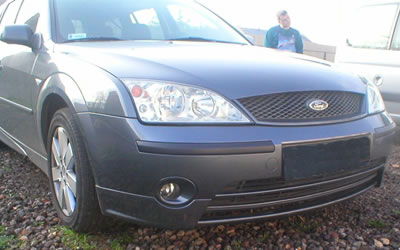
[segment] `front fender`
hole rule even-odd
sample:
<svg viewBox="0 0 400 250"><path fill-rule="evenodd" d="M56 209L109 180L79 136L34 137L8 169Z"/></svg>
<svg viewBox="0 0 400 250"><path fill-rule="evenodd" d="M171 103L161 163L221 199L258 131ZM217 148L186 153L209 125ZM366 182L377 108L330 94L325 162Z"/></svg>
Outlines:
<svg viewBox="0 0 400 250"><path fill-rule="evenodd" d="M70 103L76 113L87 112L103 114L115 116L135 118L136 112L132 99L125 85L116 77L106 70L67 53L42 53L35 64L34 71L35 76L43 81L40 85L40 98L44 97L52 91L58 90L61 96L62 91L66 100L70 100ZM50 90L46 89L55 86L57 87ZM79 107L84 104L87 107Z"/></svg>
<svg viewBox="0 0 400 250"><path fill-rule="evenodd" d="M74 80L69 76L63 73L55 73L47 78L42 84L37 99L35 111L34 113L37 127L38 128L39 138L42 138L43 142L43 146L41 149L41 153L45 155L46 153L46 141L45 139L47 135L46 130L42 128L47 128L48 119L52 119L42 112L47 112L47 109L44 107L51 96L55 100L60 101L62 100L73 113L88 112L87 105L85 100L79 88ZM53 103L49 105L58 105L60 104Z"/></svg>
<svg viewBox="0 0 400 250"><path fill-rule="evenodd" d="M47 98L51 95L56 95L60 96L74 113L84 112L88 112L88 110L86 102L81 91L74 80L66 74L62 73L57 73L48 77L44 82L39 93L37 102L37 106L36 110L41 111L44 103ZM40 116L41 112L37 112L36 116Z"/></svg>
<svg viewBox="0 0 400 250"><path fill-rule="evenodd" d="M57 54L53 56L53 60L56 65L56 70L60 72L64 72L73 79L84 98L87 111L82 112L87 112L110 115L114 116L136 118L136 113L132 99L125 85L116 77L111 73L104 69L68 54ZM76 110L79 114L81 111Z"/></svg>
<svg viewBox="0 0 400 250"><path fill-rule="evenodd" d="M35 64L33 72L37 80L41 79L37 93L35 95L35 117L40 136L44 139L46 137L43 124L43 107L50 96L57 96L59 101L63 100L73 113L95 113L123 117L136 118L136 113L132 99L123 83L109 72L97 66L79 59L68 54L64 54L42 53ZM38 150L45 154L45 146L46 142L44 140L44 147ZM44 119L46 123L49 119Z"/></svg>

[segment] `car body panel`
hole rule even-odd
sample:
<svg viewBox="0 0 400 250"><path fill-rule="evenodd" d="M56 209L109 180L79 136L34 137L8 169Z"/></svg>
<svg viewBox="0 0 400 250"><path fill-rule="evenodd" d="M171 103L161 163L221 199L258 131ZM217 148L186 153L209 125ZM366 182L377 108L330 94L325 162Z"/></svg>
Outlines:
<svg viewBox="0 0 400 250"><path fill-rule="evenodd" d="M28 135L35 133L35 129L33 117L33 109L32 92L33 88L36 83L34 78L31 74L33 65L37 56L28 47L15 45L6 45L8 54L2 54L1 63L3 68L2 71L2 76L0 79L0 98L3 100L0 106L0 111L3 117L2 121L6 121L2 125L3 128L19 140L24 140L29 145L34 145L35 139Z"/></svg>
<svg viewBox="0 0 400 250"><path fill-rule="evenodd" d="M135 111L131 103L131 99L126 90L119 80L109 73L96 66L86 62L77 60L62 54L54 54L50 52L41 54L35 68L35 72L41 80L46 80L48 76L52 76L55 74L65 74L75 82L79 82L79 86L74 91L67 95L76 108L76 112L95 112L120 116L130 116L135 117Z"/></svg>
<svg viewBox="0 0 400 250"><path fill-rule="evenodd" d="M93 146L88 149L92 164L96 166L95 171L96 181L100 202L104 213L131 220L137 223L143 223L161 226L166 225L173 228L189 228L195 226L198 220L197 212L194 217L188 215L192 213L194 208L204 212L209 201L226 186L231 183L239 180L272 179L283 177L282 146L291 143L306 143L365 136L371 139L372 146L371 159L385 158L387 153L391 146L394 124L389 121L386 114L379 114L348 123L335 124L322 126L308 126L292 128L288 132L287 128L263 126L229 126L211 127L191 126L187 127L175 126L149 126L143 125L136 119L106 116L98 114L78 114L80 121L84 125L87 143ZM136 144L137 140L170 143L201 143L216 144L236 142L272 141L275 147L275 151L270 153L223 155L180 155L144 153L139 151ZM187 205L178 207L167 207L154 198L159 180L168 177L180 177L193 181L196 185L198 192L194 201ZM165 210L165 214L176 219L161 218L160 212ZM113 203L114 199L130 201ZM99 134L107 135L100 137L95 135ZM203 173L214 173L209 175Z"/></svg>
<svg viewBox="0 0 400 250"><path fill-rule="evenodd" d="M91 62L108 71L120 78L125 78L148 79L178 82L203 87L217 92L231 99L235 99L267 93L276 93L293 91L322 90L345 90L365 94L365 89L356 76L338 74L328 65L320 63L310 57L281 53L278 60L276 56L279 52L272 50L253 46L188 42L159 42L155 41L143 42L138 41L133 43L127 42L113 42L109 44L98 42L68 45L57 47L56 51L69 54L82 60ZM190 55L191 64L187 64L187 55ZM291 74L284 74L290 69ZM149 68L153 70L145 70Z"/></svg>
<svg viewBox="0 0 400 250"><path fill-rule="evenodd" d="M77 114L83 125L85 137L88 145L95 145L88 149L93 165L98 166L94 169L97 180L97 185L103 187L141 195L151 195L153 191L152 185L147 185L152 178L154 183L166 176L182 176L193 180L205 173L219 171L214 175L206 177L213 185L206 184L200 189L207 195L198 198L205 198L226 183L218 178L229 171L229 178L258 178L277 177L281 175L281 145L286 143L326 140L332 138L336 138L375 134L375 128L392 126L381 115L371 116L354 122L319 126L312 126L296 127L289 130L285 127L257 126L150 126L141 124L137 119L131 119L91 114ZM188 155L166 155L142 153L138 151L136 141L143 141L169 143L224 143L241 142L272 141L275 148L274 153L227 155L206 155L202 156ZM277 161L277 169L266 170L267 160L274 157ZM391 146L389 142L381 150L376 149L378 153L372 158L379 158ZM247 168L246 162L251 162L251 170ZM124 177L127 181L121 181L121 170ZM130 185L131 181L139 185ZM118 165L118 171L113 170ZM159 171L153 171L156 167ZM96 134L105 135L100 137Z"/></svg>

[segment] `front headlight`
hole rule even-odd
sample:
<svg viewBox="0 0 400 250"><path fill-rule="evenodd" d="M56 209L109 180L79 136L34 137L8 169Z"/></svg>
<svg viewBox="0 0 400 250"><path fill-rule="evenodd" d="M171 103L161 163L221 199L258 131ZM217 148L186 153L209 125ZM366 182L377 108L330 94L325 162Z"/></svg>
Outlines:
<svg viewBox="0 0 400 250"><path fill-rule="evenodd" d="M250 120L228 101L214 92L197 87L187 86L181 84L157 81L135 80L130 80L124 79L123 81L128 87L133 98L140 118L143 122L156 123L250 123Z"/></svg>
<svg viewBox="0 0 400 250"><path fill-rule="evenodd" d="M367 85L368 91L367 96L368 94L368 110L369 114L372 114L382 112L385 110L384 102L380 92L376 85L368 81Z"/></svg>

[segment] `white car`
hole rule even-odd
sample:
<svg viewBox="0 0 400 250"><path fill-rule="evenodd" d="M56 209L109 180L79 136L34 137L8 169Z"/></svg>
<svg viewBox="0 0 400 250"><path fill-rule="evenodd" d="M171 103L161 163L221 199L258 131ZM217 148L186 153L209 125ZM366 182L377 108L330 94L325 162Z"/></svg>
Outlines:
<svg viewBox="0 0 400 250"><path fill-rule="evenodd" d="M400 16L400 0L384 0L362 5L357 11L350 14L351 18L345 22L347 31L345 36L337 49L336 59L336 63L360 74L376 84L379 88L384 99L387 110L399 127L400 124Z"/></svg>

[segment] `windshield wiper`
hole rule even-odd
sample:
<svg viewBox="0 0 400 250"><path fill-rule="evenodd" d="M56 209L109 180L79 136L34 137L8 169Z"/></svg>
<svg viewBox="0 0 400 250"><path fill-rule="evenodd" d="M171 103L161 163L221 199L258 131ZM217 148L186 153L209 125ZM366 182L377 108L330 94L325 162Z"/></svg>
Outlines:
<svg viewBox="0 0 400 250"><path fill-rule="evenodd" d="M91 41L122 41L121 39L113 37L90 37L86 38L82 38L67 40L62 43L84 42Z"/></svg>
<svg viewBox="0 0 400 250"><path fill-rule="evenodd" d="M227 41L217 40L213 39L209 39L201 37L182 37L178 38L166 39L169 41L195 41L206 42L223 43L238 44L247 45L244 43L235 42Z"/></svg>

